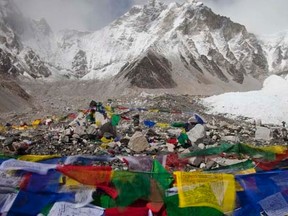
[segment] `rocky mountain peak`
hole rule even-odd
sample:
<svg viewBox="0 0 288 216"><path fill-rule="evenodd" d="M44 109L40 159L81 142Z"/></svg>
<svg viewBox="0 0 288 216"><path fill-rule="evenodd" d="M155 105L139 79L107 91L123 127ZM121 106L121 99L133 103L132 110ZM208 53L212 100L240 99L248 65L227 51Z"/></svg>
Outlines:
<svg viewBox="0 0 288 216"><path fill-rule="evenodd" d="M34 24L36 29L44 35L49 35L53 33L51 28L47 22L44 18L40 19L39 21L33 20L33 24Z"/></svg>

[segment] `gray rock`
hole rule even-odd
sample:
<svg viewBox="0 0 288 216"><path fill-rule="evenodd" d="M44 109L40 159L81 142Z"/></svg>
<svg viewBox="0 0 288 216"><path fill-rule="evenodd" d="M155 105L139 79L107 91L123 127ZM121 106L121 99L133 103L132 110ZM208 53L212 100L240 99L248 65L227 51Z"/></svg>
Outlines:
<svg viewBox="0 0 288 216"><path fill-rule="evenodd" d="M245 134L250 135L251 133L252 132L247 129L244 130L243 131L242 129L241 134Z"/></svg>
<svg viewBox="0 0 288 216"><path fill-rule="evenodd" d="M206 136L205 127L203 125L199 124L196 125L196 126L192 128L188 133L187 131L187 134L189 138L194 144L195 141L195 143L199 140L200 140Z"/></svg>
<svg viewBox="0 0 288 216"><path fill-rule="evenodd" d="M168 128L167 133L173 136L176 136L177 137L181 134L182 130L180 129L169 129Z"/></svg>
<svg viewBox="0 0 288 216"><path fill-rule="evenodd" d="M204 163L205 162L201 163L199 168L201 169L206 168L206 164Z"/></svg>
<svg viewBox="0 0 288 216"><path fill-rule="evenodd" d="M206 163L205 168L208 169L209 169L213 167L216 163L215 161L210 160Z"/></svg>
<svg viewBox="0 0 288 216"><path fill-rule="evenodd" d="M108 142L108 146L111 148L114 148L117 144L115 142L111 142L109 144Z"/></svg>
<svg viewBox="0 0 288 216"><path fill-rule="evenodd" d="M111 124L111 122L106 122L108 123L103 124L100 128L101 135L103 136L105 132L107 132L111 134L115 137L117 136L116 127Z"/></svg>
<svg viewBox="0 0 288 216"><path fill-rule="evenodd" d="M74 131L70 128L66 129L65 128L64 135L67 136L71 136L73 132Z"/></svg>
<svg viewBox="0 0 288 216"><path fill-rule="evenodd" d="M218 127L214 125L206 124L207 129L212 130L217 130L218 128Z"/></svg>
<svg viewBox="0 0 288 216"><path fill-rule="evenodd" d="M149 148L149 144L147 140L144 135L140 132L137 131L131 138L128 144L128 147L132 150L138 153L143 151Z"/></svg>
<svg viewBox="0 0 288 216"><path fill-rule="evenodd" d="M63 141L61 142L68 143L69 143L70 139L69 136L64 136L61 140Z"/></svg>
<svg viewBox="0 0 288 216"><path fill-rule="evenodd" d="M192 165L198 167L203 161L204 163L204 161L203 157L192 157L188 159L188 163Z"/></svg>
<svg viewBox="0 0 288 216"><path fill-rule="evenodd" d="M219 127L221 128L228 127L228 123L223 121L221 121Z"/></svg>
<svg viewBox="0 0 288 216"><path fill-rule="evenodd" d="M220 140L224 141L236 143L239 143L240 141L239 137L237 136L225 136L220 138L222 139Z"/></svg>
<svg viewBox="0 0 288 216"><path fill-rule="evenodd" d="M237 131L239 130L239 126L233 125L228 125L228 127L230 130ZM241 127L241 126L240 125L240 127Z"/></svg>
<svg viewBox="0 0 288 216"><path fill-rule="evenodd" d="M187 149L184 149L182 152L181 150L181 154L185 154L190 153L190 151L187 147Z"/></svg>
<svg viewBox="0 0 288 216"><path fill-rule="evenodd" d="M269 129L265 127L263 127L257 126L256 129L255 136L255 140L262 140L267 141L271 140L270 131L271 133L270 129Z"/></svg>
<svg viewBox="0 0 288 216"><path fill-rule="evenodd" d="M24 132L20 134L20 137L30 137L28 138L34 137L28 132Z"/></svg>
<svg viewBox="0 0 288 216"><path fill-rule="evenodd" d="M201 143L199 145L198 143L198 148L203 149L207 148L206 147L205 144Z"/></svg>
<svg viewBox="0 0 288 216"><path fill-rule="evenodd" d="M74 135L77 134L80 136L84 135L85 133L86 135L85 128L86 127L81 126L77 126L75 127L74 128Z"/></svg>
<svg viewBox="0 0 288 216"><path fill-rule="evenodd" d="M128 153L131 153L131 150L127 148L123 149Z"/></svg>
<svg viewBox="0 0 288 216"><path fill-rule="evenodd" d="M90 135L96 135L97 133L97 129L93 126L89 126L86 131L87 134Z"/></svg>
<svg viewBox="0 0 288 216"><path fill-rule="evenodd" d="M80 138L79 134L73 134L72 137L74 139L80 139Z"/></svg>
<svg viewBox="0 0 288 216"><path fill-rule="evenodd" d="M231 133L229 129L224 129L223 132L225 136L232 134Z"/></svg>
<svg viewBox="0 0 288 216"><path fill-rule="evenodd" d="M86 125L86 118L85 116L81 111L76 118L77 119L75 119L68 125L75 127L81 126L81 127Z"/></svg>
<svg viewBox="0 0 288 216"><path fill-rule="evenodd" d="M5 145L3 146L8 146L12 144L15 140L15 138L14 137L10 137L6 139L3 144Z"/></svg>
<svg viewBox="0 0 288 216"><path fill-rule="evenodd" d="M174 152L175 145L173 144L166 143L168 144L166 144L168 151L169 152Z"/></svg>
<svg viewBox="0 0 288 216"><path fill-rule="evenodd" d="M213 135L211 139L212 139L213 142L216 142L219 137L217 135Z"/></svg>

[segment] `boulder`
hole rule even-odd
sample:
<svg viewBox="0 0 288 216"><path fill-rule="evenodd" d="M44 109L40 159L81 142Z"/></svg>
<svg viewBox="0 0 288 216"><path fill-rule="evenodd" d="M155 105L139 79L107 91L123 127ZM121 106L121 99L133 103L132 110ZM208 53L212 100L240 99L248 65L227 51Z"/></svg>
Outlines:
<svg viewBox="0 0 288 216"><path fill-rule="evenodd" d="M188 132L187 133L188 136L191 142L195 143L200 140L204 138L206 135L205 127L203 125L199 124L198 124Z"/></svg>
<svg viewBox="0 0 288 216"><path fill-rule="evenodd" d="M138 153L143 151L149 148L149 144L147 140L143 134L141 132L137 131L131 138L128 144L128 147L132 150Z"/></svg>
<svg viewBox="0 0 288 216"><path fill-rule="evenodd" d="M260 140L269 141L271 139L270 132L271 132L269 128L258 126L256 128L255 136L255 140Z"/></svg>

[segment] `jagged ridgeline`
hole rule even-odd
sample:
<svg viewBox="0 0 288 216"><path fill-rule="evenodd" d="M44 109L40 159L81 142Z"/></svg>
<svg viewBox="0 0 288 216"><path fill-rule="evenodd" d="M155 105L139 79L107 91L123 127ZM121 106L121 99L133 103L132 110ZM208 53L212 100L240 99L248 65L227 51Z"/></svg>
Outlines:
<svg viewBox="0 0 288 216"><path fill-rule="evenodd" d="M43 19L37 21L26 18L11 0L1 0L0 5L0 73L33 78L72 78L88 80L93 79L103 80L110 79L116 82L125 81L128 87L151 88L174 88L181 85L200 87L207 86L231 86L240 86L247 83L251 85L258 84L270 73L281 73L286 71L288 67L284 37L282 43L276 43L274 48L266 45L265 40L261 40L246 30L245 26L232 21L227 17L215 14L211 9L199 2L191 0L181 4L173 3L167 5L158 0L149 0L146 5L135 5L125 14L107 26L95 32L80 32L76 30L64 30L60 32L53 32L48 23Z"/></svg>

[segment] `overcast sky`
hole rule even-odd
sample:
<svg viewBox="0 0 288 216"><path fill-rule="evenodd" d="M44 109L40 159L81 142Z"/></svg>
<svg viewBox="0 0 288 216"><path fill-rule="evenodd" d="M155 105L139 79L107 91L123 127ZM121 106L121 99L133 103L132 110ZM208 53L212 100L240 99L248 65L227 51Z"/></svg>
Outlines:
<svg viewBox="0 0 288 216"><path fill-rule="evenodd" d="M39 19L44 17L54 30L69 29L85 30L92 31L100 28L106 25L129 10L134 4L142 4L148 0L14 0L25 15L35 19ZM207 5L216 13L230 17L234 21L244 24L248 30L257 34L270 34L286 30L288 29L288 15L287 11L288 7L288 0L201 0ZM173 2L173 0L161 0L163 2L168 3ZM183 2L186 0L174 0L178 2Z"/></svg>

